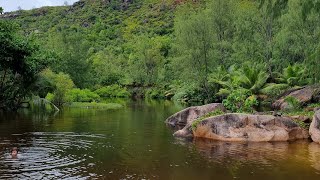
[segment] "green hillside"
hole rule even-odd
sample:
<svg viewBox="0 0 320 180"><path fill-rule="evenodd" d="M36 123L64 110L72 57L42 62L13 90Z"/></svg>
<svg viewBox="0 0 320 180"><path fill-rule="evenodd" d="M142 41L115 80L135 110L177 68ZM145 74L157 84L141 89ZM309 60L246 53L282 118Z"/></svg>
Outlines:
<svg viewBox="0 0 320 180"><path fill-rule="evenodd" d="M19 34L33 41L49 54L51 59L47 69L40 73L37 86L40 91L32 93L45 97L47 93L56 94L59 81L68 80L71 88L80 88L76 93L97 92L104 92L110 96L121 96L108 91L129 91L129 95L156 98L166 98L189 102L220 102L233 96L251 97L253 104L273 98L288 89L319 82L320 75L318 65L320 54L320 29L319 2L311 0L307 1L299 0L216 0L210 1L190 0L82 0L71 6L47 7L26 11L22 10L1 15L1 19L8 20L19 24Z"/></svg>

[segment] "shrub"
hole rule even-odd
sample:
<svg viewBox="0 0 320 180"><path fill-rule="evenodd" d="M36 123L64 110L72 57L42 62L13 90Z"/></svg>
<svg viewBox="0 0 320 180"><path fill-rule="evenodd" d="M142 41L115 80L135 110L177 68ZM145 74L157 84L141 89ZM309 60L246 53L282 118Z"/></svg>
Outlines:
<svg viewBox="0 0 320 180"><path fill-rule="evenodd" d="M227 97L228 98L223 100L223 104L227 109L232 111L233 112L252 112L254 111L254 107L258 105L258 101L255 95L252 95L252 94L249 90L245 89L239 89L234 91Z"/></svg>
<svg viewBox="0 0 320 180"><path fill-rule="evenodd" d="M287 104L288 104L288 106L286 110L290 110L288 111L295 110L293 111L300 109L301 105L300 103L295 97L291 96L286 96L288 97L284 97L286 98L284 99Z"/></svg>
<svg viewBox="0 0 320 180"><path fill-rule="evenodd" d="M68 98L67 97L66 93L74 87L74 84L72 80L68 74L61 73L61 72L57 74L53 72L49 69L44 70L41 75L45 78L49 80L53 83L55 87L53 92L51 93L47 93L46 99L53 103L57 106L62 106L64 103L69 102L70 102Z"/></svg>
<svg viewBox="0 0 320 180"><path fill-rule="evenodd" d="M101 97L105 98L114 97L121 97L125 98L130 97L130 93L126 90L128 89L122 87L118 85L113 85L109 86L106 86L98 89L94 92L96 93Z"/></svg>
<svg viewBox="0 0 320 180"><path fill-rule="evenodd" d="M164 93L165 94L166 93L162 90L160 89L156 89L152 88L154 89L147 89L145 92L145 96L146 98L155 99L164 99L165 97Z"/></svg>
<svg viewBox="0 0 320 180"><path fill-rule="evenodd" d="M93 92L88 89L84 89L82 90L78 88L74 88L74 89L69 90L66 94L67 99L71 102L91 102L98 101L100 100L100 96L97 93Z"/></svg>
<svg viewBox="0 0 320 180"><path fill-rule="evenodd" d="M54 100L54 94L50 93L47 93L46 97L44 98L47 100L51 102Z"/></svg>

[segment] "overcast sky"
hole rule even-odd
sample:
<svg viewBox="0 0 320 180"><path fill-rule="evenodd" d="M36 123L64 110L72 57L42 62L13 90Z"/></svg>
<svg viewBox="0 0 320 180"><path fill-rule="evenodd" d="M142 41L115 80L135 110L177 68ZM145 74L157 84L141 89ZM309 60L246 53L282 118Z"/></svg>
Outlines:
<svg viewBox="0 0 320 180"><path fill-rule="evenodd" d="M63 5L65 1L67 1L69 5L73 4L75 2L79 0L1 0L0 1L0 7L3 7L4 11L4 12L8 12L17 10L19 6L23 9L28 10L28 9L37 8L44 6L54 6Z"/></svg>

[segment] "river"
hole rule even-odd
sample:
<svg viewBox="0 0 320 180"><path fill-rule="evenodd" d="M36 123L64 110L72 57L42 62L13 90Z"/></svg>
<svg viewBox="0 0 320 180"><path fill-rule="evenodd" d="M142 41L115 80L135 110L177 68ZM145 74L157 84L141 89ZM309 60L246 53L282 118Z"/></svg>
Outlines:
<svg viewBox="0 0 320 180"><path fill-rule="evenodd" d="M282 179L320 179L320 145L306 141L278 143L235 143L221 142L199 139L190 140L174 138L171 134L175 131L164 123L167 117L183 108L183 106L175 104L169 101L141 101L128 101L124 103L124 108L116 110L82 109L65 109L57 114L39 113L26 111L18 113L0 113L0 179L138 179L162 179L166 180L177 179L187 180L226 179ZM17 158L12 158L9 153L13 147L19 147L19 154Z"/></svg>

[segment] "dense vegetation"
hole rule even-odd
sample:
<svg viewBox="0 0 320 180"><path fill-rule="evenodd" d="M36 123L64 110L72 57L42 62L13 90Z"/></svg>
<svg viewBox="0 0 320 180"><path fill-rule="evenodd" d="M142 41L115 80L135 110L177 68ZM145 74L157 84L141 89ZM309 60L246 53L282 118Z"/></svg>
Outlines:
<svg viewBox="0 0 320 180"><path fill-rule="evenodd" d="M107 97L120 97L139 96L149 98L167 98L192 103L224 102L228 109L249 111L263 101L274 98L287 89L319 82L320 74L319 60L320 56L320 3L316 0L213 0L209 1L167 0L136 0L132 1L112 0L81 0L72 6L48 7L26 11L22 10L2 15L2 19L9 19L20 25L20 34L36 40L40 47L50 53L54 60L40 74L36 69L32 72L37 75L37 90L32 93L41 97L46 97L57 105L61 105L67 102L98 102ZM1 56L1 78L4 72Z"/></svg>

